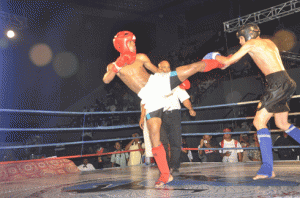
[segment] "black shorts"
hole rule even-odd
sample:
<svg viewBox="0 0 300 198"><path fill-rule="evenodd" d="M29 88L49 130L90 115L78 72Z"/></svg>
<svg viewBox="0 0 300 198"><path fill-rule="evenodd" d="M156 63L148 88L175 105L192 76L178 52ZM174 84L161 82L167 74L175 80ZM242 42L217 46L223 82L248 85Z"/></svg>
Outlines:
<svg viewBox="0 0 300 198"><path fill-rule="evenodd" d="M146 120L148 120L155 117L162 118L163 113L163 109L165 108L162 108L151 112L146 115Z"/></svg>
<svg viewBox="0 0 300 198"><path fill-rule="evenodd" d="M296 89L296 85L295 81L291 79L285 70L281 71L270 74L266 76L267 86L265 90L265 92L261 98L261 106L258 110L258 111L264 108L270 113L277 113L290 111L289 107L287 103L290 100Z"/></svg>

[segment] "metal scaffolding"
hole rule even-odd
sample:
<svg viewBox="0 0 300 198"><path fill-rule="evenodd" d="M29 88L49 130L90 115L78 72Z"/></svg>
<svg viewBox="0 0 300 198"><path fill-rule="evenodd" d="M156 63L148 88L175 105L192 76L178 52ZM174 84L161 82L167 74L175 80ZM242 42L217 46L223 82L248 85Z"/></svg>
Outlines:
<svg viewBox="0 0 300 198"><path fill-rule="evenodd" d="M11 14L1 11L0 12L0 22L1 26L6 27L11 27L19 29L23 29L27 27L27 18L24 17Z"/></svg>
<svg viewBox="0 0 300 198"><path fill-rule="evenodd" d="M300 11L300 0L292 0L285 3L266 9L241 17L229 21L223 22L224 28L224 32L228 32L229 33L238 30L240 26L241 26L247 23L253 22L257 24L281 18L282 17L293 14Z"/></svg>
<svg viewBox="0 0 300 198"><path fill-rule="evenodd" d="M300 61L300 55L292 52L288 52L284 51L279 54L281 54L281 58L282 58L292 61Z"/></svg>

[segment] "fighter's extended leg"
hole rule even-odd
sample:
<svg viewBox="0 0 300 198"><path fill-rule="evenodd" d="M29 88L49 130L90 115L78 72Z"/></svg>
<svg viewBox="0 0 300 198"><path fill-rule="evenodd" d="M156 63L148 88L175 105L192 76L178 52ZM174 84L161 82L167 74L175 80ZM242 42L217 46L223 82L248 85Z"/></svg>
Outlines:
<svg viewBox="0 0 300 198"><path fill-rule="evenodd" d="M160 172L160 177L156 183L155 182L155 187L160 187L169 182L173 180L172 174L171 176L170 173L166 157L166 152L163 146L160 141L160 132L161 124L162 122L160 118L156 117L148 119L147 121L147 125L149 130L151 142L152 142L152 152L158 166L158 168Z"/></svg>
<svg viewBox="0 0 300 198"><path fill-rule="evenodd" d="M221 65L218 61L214 60L210 60L206 59L207 60L202 60L188 65L177 67L176 70L178 77L180 80L182 82L191 76L198 72L207 72L213 69L220 68L224 66L225 65Z"/></svg>
<svg viewBox="0 0 300 198"><path fill-rule="evenodd" d="M257 130L257 136L260 144L260 148L262 157L262 161L263 163L260 169L257 173L257 174L258 175L253 178L255 180L275 177L275 173L273 171L273 163L272 144L271 135L267 127L267 122L269 121L273 114L268 112L265 108L263 108L257 112L253 123Z"/></svg>

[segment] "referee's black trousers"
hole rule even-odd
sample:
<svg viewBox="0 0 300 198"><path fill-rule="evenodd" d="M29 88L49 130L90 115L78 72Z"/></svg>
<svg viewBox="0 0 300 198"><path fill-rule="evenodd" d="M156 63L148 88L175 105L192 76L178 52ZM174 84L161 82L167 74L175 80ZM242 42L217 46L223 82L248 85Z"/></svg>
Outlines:
<svg viewBox="0 0 300 198"><path fill-rule="evenodd" d="M181 143L182 143L181 138L181 114L180 110L173 110L171 111L165 111L162 116L162 124L161 128L160 139L166 151L167 155L167 159L169 167L170 168L177 169L180 167L180 163ZM170 145L171 157L169 158L168 146L168 142Z"/></svg>

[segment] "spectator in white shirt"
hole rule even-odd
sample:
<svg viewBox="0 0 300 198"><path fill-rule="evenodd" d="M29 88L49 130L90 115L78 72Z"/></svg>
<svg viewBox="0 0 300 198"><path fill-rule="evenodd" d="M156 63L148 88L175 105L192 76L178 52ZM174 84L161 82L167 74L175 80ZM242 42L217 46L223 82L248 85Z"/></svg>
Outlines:
<svg viewBox="0 0 300 198"><path fill-rule="evenodd" d="M127 152L125 153L120 153L112 154L111 160L112 166L113 167L125 167L127 164L129 158L129 154ZM121 145L120 142L116 142L114 147L116 148L115 152L123 151L123 149L121 149Z"/></svg>
<svg viewBox="0 0 300 198"><path fill-rule="evenodd" d="M242 155L243 149L231 149L233 150L223 149L225 150L220 150L221 155L223 158L222 162L242 162ZM223 139L220 143L220 146L223 148L242 148L241 144L236 140L232 139L231 134L225 134L223 135ZM232 130L228 128L226 128L222 131L225 132L231 132Z"/></svg>
<svg viewBox="0 0 300 198"><path fill-rule="evenodd" d="M88 171L95 170L94 166L92 164L88 163L88 159L84 159L83 162L84 163L79 166L78 167L79 170L82 171Z"/></svg>

